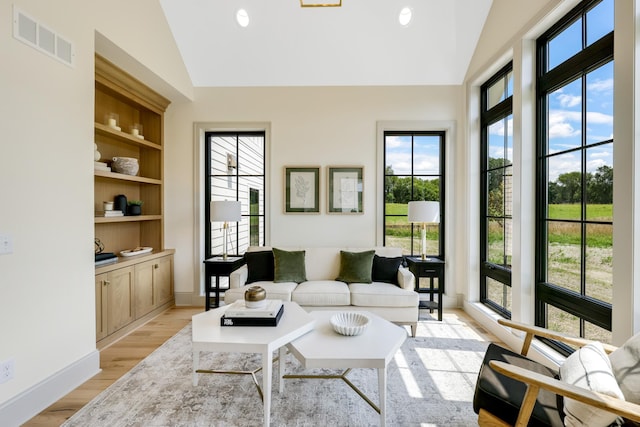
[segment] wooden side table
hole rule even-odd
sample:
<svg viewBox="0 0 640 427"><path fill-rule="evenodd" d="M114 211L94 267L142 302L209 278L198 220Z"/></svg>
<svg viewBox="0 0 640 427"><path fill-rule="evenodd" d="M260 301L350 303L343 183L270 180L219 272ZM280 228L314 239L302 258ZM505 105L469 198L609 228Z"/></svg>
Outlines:
<svg viewBox="0 0 640 427"><path fill-rule="evenodd" d="M438 320L442 321L442 298L444 291L444 273L445 261L439 258L428 257L424 260L420 257L405 257L409 270L413 273L416 278L416 292L421 293L429 293L429 301L420 301L419 308L424 308L429 309L431 313L437 308L438 316ZM429 279L429 287L420 287L420 278L425 278ZM437 301L434 301L434 294L437 294ZM437 277L437 286L434 285L434 281Z"/></svg>
<svg viewBox="0 0 640 427"><path fill-rule="evenodd" d="M220 303L220 277L228 277L233 272L245 264L245 259L241 256L228 256L226 260L221 256L217 256L204 260L205 268L205 310L208 311L211 307L211 302L210 300L211 292L214 291L214 295L215 307L219 307ZM215 288L212 290L211 280L215 275Z"/></svg>

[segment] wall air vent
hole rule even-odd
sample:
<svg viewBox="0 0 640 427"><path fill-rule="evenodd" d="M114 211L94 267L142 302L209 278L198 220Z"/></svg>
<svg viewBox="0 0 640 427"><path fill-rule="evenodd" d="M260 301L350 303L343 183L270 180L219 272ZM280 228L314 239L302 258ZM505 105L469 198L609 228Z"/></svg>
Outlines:
<svg viewBox="0 0 640 427"><path fill-rule="evenodd" d="M73 43L69 41L54 31L44 26L14 6L13 11L13 37L34 48L68 65L73 67L75 55Z"/></svg>

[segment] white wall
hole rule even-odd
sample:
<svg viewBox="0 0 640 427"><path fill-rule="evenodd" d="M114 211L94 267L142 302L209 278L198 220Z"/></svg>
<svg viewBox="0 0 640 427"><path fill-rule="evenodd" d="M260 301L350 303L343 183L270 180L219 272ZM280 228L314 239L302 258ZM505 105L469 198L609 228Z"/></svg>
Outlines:
<svg viewBox="0 0 640 427"><path fill-rule="evenodd" d="M0 56L2 60L0 83L0 233L11 235L14 253L0 256L0 362L13 359L15 363L15 378L0 385L0 424L10 426L22 423L96 373L99 368L99 355L95 347L95 315L93 241L93 174L94 44L96 29L101 30L95 45L110 59L172 99L190 99L192 87L158 2L154 0L97 2L80 0L17 0L0 2ZM29 16L73 43L75 50L75 67L69 67L12 38L13 4Z"/></svg>
<svg viewBox="0 0 640 427"><path fill-rule="evenodd" d="M198 219L196 190L193 173L196 156L193 127L194 122L267 122L271 124L269 183L267 191L271 244L285 246L309 245L314 246L368 246L376 244L376 206L381 202L381 189L376 187L376 122L381 121L453 121L458 117L460 110L461 87L389 87L195 88L195 102L174 105L167 117L165 187L166 245L176 249L175 276L176 292L190 294L199 287L202 256L194 245ZM330 165L364 165L364 215L326 215L326 169ZM321 165L321 215L292 215L283 213L283 167L294 165ZM451 174L459 173L450 169Z"/></svg>
<svg viewBox="0 0 640 427"><path fill-rule="evenodd" d="M107 2L92 2L95 16L96 38L96 51L171 100L194 98L191 81L161 7L157 0L111 0Z"/></svg>
<svg viewBox="0 0 640 427"><path fill-rule="evenodd" d="M3 64L0 81L0 128L2 132L0 148L0 233L9 234L13 240L13 254L0 255L0 362L12 358L15 362L15 379L0 385L0 406L36 384L95 352L95 337L93 243L93 180L92 176L93 138L93 29L89 20L78 19L72 9L82 16L90 16L86 1L67 1L49 2L23 0L14 2L21 10L74 43L76 55L74 69L12 38L12 6L10 2L0 2L1 31L0 36L0 56ZM96 356L92 366L94 374L98 368Z"/></svg>

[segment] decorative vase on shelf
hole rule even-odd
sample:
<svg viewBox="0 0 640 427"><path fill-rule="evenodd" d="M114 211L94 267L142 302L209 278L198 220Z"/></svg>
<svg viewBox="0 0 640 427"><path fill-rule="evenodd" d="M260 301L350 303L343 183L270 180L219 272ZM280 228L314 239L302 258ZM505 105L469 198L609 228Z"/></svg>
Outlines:
<svg viewBox="0 0 640 427"><path fill-rule="evenodd" d="M125 216L127 213L127 198L126 196L121 194L114 197L114 204L113 209L122 211Z"/></svg>
<svg viewBox="0 0 640 427"><path fill-rule="evenodd" d="M129 157L113 157L112 162L112 168L115 172L134 176L138 174L139 166L138 159Z"/></svg>

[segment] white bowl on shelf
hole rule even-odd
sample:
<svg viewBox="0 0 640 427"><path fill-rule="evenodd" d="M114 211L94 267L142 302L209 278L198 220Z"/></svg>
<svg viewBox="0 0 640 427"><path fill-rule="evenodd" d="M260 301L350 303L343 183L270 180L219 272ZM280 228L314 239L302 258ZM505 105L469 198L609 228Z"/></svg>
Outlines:
<svg viewBox="0 0 640 427"><path fill-rule="evenodd" d="M361 334L367 327L370 321L368 317L363 314L356 312L341 312L335 314L331 317L330 322L334 330L341 335L350 336L355 336Z"/></svg>

